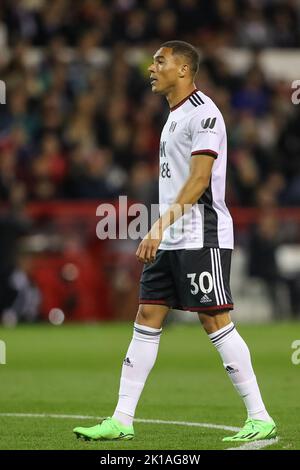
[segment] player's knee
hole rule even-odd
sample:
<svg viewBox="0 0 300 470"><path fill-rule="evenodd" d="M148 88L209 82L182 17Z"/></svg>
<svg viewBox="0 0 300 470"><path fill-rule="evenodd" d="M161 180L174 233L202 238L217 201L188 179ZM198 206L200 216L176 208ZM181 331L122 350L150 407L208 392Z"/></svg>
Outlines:
<svg viewBox="0 0 300 470"><path fill-rule="evenodd" d="M211 330L214 330L216 326L215 324L214 317L210 317L209 315L203 314L199 314L199 318L202 325L205 331L209 334L210 334Z"/></svg>
<svg viewBox="0 0 300 470"><path fill-rule="evenodd" d="M154 312L152 307L147 305L139 305L138 312L137 311L136 321L141 324L151 322L155 317Z"/></svg>
<svg viewBox="0 0 300 470"><path fill-rule="evenodd" d="M230 314L227 312L224 312L213 315L211 314L200 313L199 316L200 321L206 333L210 334L215 332L222 328L231 322Z"/></svg>
<svg viewBox="0 0 300 470"><path fill-rule="evenodd" d="M149 326L155 328L161 328L164 318L168 310L161 306L145 305L140 305L138 310L135 322L140 324Z"/></svg>

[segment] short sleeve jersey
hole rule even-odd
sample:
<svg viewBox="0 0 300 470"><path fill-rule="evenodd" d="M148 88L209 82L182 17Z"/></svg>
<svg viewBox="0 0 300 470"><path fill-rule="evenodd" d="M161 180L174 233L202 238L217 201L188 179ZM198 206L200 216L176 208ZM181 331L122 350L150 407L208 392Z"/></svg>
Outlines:
<svg viewBox="0 0 300 470"><path fill-rule="evenodd" d="M214 160L209 187L192 208L165 231L159 248L164 250L185 249L195 249L205 247L233 248L233 228L232 219L225 203L225 192L227 157L227 143L225 123L221 112L210 98L197 89L180 103L172 109L162 131L160 145L160 163L159 194L160 214L163 214L174 201L189 175L191 158L200 158L204 155L210 155Z"/></svg>

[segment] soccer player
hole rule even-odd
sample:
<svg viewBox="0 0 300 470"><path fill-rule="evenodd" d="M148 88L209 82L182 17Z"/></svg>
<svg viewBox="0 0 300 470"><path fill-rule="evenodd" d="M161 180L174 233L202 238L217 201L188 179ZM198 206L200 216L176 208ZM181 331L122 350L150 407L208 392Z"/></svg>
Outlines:
<svg viewBox="0 0 300 470"><path fill-rule="evenodd" d="M196 88L194 81L199 62L198 51L191 45L181 41L170 41L163 44L155 54L153 62L149 68L152 91L165 96L170 108L170 113L162 132L160 146L160 173L159 182L160 216L137 248L137 258L145 264L140 283L140 303L134 326L133 336L122 367L118 402L113 416L92 427L78 427L73 430L77 436L87 439L132 439L134 435L133 421L137 404L148 376L157 357L163 322L170 308L179 308L196 312L209 338L219 353L226 371L236 390L243 400L248 414L244 427L235 435L224 437L224 441L244 442L274 438L277 432L275 424L265 408L252 366L248 347L231 320L230 311L234 308L229 284L231 257L233 246L233 232L232 219L224 201L225 189L227 149L225 124L221 112L210 98Z"/></svg>

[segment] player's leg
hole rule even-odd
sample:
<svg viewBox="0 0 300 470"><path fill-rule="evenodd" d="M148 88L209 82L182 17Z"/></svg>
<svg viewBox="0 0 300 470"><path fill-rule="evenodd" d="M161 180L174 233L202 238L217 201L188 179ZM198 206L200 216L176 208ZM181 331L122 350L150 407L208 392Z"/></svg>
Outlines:
<svg viewBox="0 0 300 470"><path fill-rule="evenodd" d="M144 304L139 307L134 326L133 338L130 344L123 364L119 392L119 399L113 417L126 426L132 425L136 407L148 376L154 365L157 357L163 322L168 312L169 307L161 305L150 305Z"/></svg>
<svg viewBox="0 0 300 470"><path fill-rule="evenodd" d="M227 327L228 325L232 323L232 322L229 310L224 312L217 313L219 312L217 312L209 314L202 313L198 313L199 319L204 329L208 335L216 332L222 329Z"/></svg>
<svg viewBox="0 0 300 470"><path fill-rule="evenodd" d="M134 325L133 336L125 357L122 368L119 391L119 398L113 416L106 419L100 424L87 428L83 427L78 427L74 429L74 433L79 437L86 439L101 440L113 440L117 439L128 440L134 438L134 432L133 423L136 407L148 376L155 363L158 351L163 321L168 312L169 307L162 305L140 305L138 311Z"/></svg>
<svg viewBox="0 0 300 470"><path fill-rule="evenodd" d="M134 325L133 336L124 360L122 368L119 391L119 399L113 415L97 425L90 428L74 428L76 436L88 439L132 439L134 436L133 421L136 407L148 376L155 362L157 356L162 329L163 322L169 310L169 305L176 303L174 288L169 270L169 254L159 250L155 262L145 266L142 275L140 285L140 304Z"/></svg>
<svg viewBox="0 0 300 470"><path fill-rule="evenodd" d="M276 436L276 427L274 422L265 408L252 366L250 353L247 345L239 334L231 320L229 311L214 314L210 313L199 313L199 318L210 339L220 354L224 367L235 388L243 400L247 410L248 416L246 423L242 430L233 436L230 436L223 439L230 441L249 441L261 439L269 439Z"/></svg>
<svg viewBox="0 0 300 470"><path fill-rule="evenodd" d="M248 412L249 421L241 437L244 441L247 434L249 440L253 440L274 436L276 429L274 424L264 406L252 366L248 347L237 331L231 320L229 310L233 310L233 303L230 288L230 271L232 250L206 247L198 250L184 250L176 255L177 261L184 269L182 305L188 310L197 311L200 319L213 344L219 352L228 375L236 389L243 399ZM253 429L253 423L255 423L255 433Z"/></svg>
<svg viewBox="0 0 300 470"><path fill-rule="evenodd" d="M135 324L146 326L152 328L161 330L164 321L169 311L169 307L164 305L140 304L138 310L135 321Z"/></svg>

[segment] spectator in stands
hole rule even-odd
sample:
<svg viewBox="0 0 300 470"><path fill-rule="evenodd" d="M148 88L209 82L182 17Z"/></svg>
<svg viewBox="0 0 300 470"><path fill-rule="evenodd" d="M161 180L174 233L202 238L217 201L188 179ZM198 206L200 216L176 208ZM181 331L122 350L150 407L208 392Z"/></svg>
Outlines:
<svg viewBox="0 0 300 470"><path fill-rule="evenodd" d="M250 277L254 277L263 280L272 309L273 313L273 318L277 320L282 320L287 317L289 310L296 316L300 314L299 308L300 304L299 286L300 280L300 270L293 278L284 276L281 272L278 263L276 255L277 251L283 240L280 231L279 221L273 211L269 209L268 211L263 211L258 224L251 233L249 244L249 249L248 270Z"/></svg>
<svg viewBox="0 0 300 470"><path fill-rule="evenodd" d="M166 108L157 97L150 97L145 73L147 57L143 55L134 66L129 54L131 44L145 45L147 51L153 49L153 40L157 34L165 34L164 25L153 22L153 18L168 18L167 26L175 34L198 37L203 54L203 63L200 69L199 85L203 91L219 98L229 130L229 185L236 186L232 195L234 204L252 204L255 199L253 193L264 181L269 171L283 171L284 187L277 197L278 204L298 204L300 197L297 190L299 171L297 164L298 119L296 110L290 107L290 92L277 82L270 82L263 76L259 63L259 54L254 56L253 66L239 77L230 71L217 48L231 37L235 45L240 45L239 34L233 26L242 20L248 25L247 33L260 30L260 41L268 30L275 32L268 18L277 18L283 29L292 22L292 42L296 45L298 23L293 20L299 14L292 2L283 10L269 3L253 8L252 2L244 1L242 10L233 2L212 2L207 9L204 26L201 21L193 21L200 4L194 0L171 2L163 0L133 1L128 5L121 2L81 2L72 5L72 17L64 14L70 5L70 0L57 0L51 7L41 0L33 7L22 2L15 4L5 1L1 4L2 20L8 26L11 55L7 61L0 62L1 73L9 85L9 105L0 109L0 146L14 133L14 142L22 136L23 144L12 147L11 153L16 155L13 178L19 181L30 182L32 199L47 199L61 196L74 198L74 192L69 184L73 148L78 146L87 154L103 147L112 149L112 164L116 164L128 172L139 160L155 165L161 122L165 119ZM41 177L41 166L49 166L39 154L40 144L49 133L56 135L60 156L52 159L55 167L61 166L61 181L53 181L53 174ZM44 45L43 55L40 63L30 56L30 45ZM178 20L181 14L192 21L190 27L187 31ZM0 191L3 196L6 176L0 174ZM90 171L88 159L82 159L86 175ZM96 191L86 192L84 198L101 193ZM251 189L247 195L248 178L252 178ZM290 155L288 163L282 157L287 151ZM69 45L75 46L71 54L65 47ZM99 34L99 23L104 27L104 33ZM144 20L137 26L136 18L140 17ZM129 35L128 42L124 34L126 27ZM156 24L160 31L156 31L150 24ZM106 49L113 45L112 54ZM36 189L31 185L35 180ZM125 42L119 43L121 36ZM101 52L95 53L100 46Z"/></svg>
<svg viewBox="0 0 300 470"><path fill-rule="evenodd" d="M300 106L291 106L291 83L264 76L260 53L266 47L300 48L300 12L299 1L284 2L243 0L216 0L209 2L202 0L87 0L19 1L1 0L0 5L0 75L7 85L7 106L0 106L0 203L9 203L12 187L26 186L30 202L58 199L113 199L123 192L148 203L152 201L155 184L160 131L168 110L164 101L150 93L147 69L153 52L162 40L171 36L197 44L203 55L198 78L199 88L213 98L222 110L228 130L228 203L233 205L266 207L300 205ZM225 46L247 49L254 56L250 67L237 73L225 59ZM272 266L272 237L277 235L272 223L266 221L253 236L253 242L265 246Z"/></svg>
<svg viewBox="0 0 300 470"><path fill-rule="evenodd" d="M12 326L21 321L32 321L37 318L40 299L40 294L38 290L31 281L30 274L30 257L20 251L20 243L28 233L32 222L24 215L24 204L26 196L26 190L25 186L19 183L11 188L9 196L9 205L7 211L0 214L0 316L4 324Z"/></svg>

